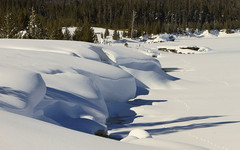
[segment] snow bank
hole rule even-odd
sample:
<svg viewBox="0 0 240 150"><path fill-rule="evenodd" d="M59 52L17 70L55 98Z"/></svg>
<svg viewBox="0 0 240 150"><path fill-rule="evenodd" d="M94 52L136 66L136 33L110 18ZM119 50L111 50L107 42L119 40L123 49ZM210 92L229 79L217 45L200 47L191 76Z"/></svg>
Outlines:
<svg viewBox="0 0 240 150"><path fill-rule="evenodd" d="M164 88L167 86L171 86L167 83L172 80L176 80L177 79L168 75L164 72L162 71L160 63L155 59L149 56L147 56L141 53L137 50L132 48L127 48L121 45L116 45L118 46L113 45L115 46L104 46L103 50L111 60L117 64L123 69L133 75L136 80L138 88L139 87L144 88L159 89Z"/></svg>
<svg viewBox="0 0 240 150"><path fill-rule="evenodd" d="M40 74L26 71L14 68L10 68L0 67L0 80L1 78L0 85L0 107L4 109L5 110L13 112L31 117L33 116L34 109L37 104L42 100L45 95L46 90L46 86Z"/></svg>
<svg viewBox="0 0 240 150"><path fill-rule="evenodd" d="M6 40L0 39L0 48L3 49L10 49L34 51L57 53L63 54L80 57L93 60L100 60L98 56L95 52L91 51L90 47L94 44L81 42L71 41L65 41L63 40L60 42L56 40L35 40L15 39L10 39Z"/></svg>
<svg viewBox="0 0 240 150"><path fill-rule="evenodd" d="M89 133L94 134L97 132L102 134L106 134L106 127L105 123L108 116L108 113L105 102L102 95L97 86L92 79L87 77L83 75L78 74L62 73L64 74L52 75L45 74L43 77L47 84L47 91L46 95L44 99L36 108L35 118L56 124L72 129Z"/></svg>
<svg viewBox="0 0 240 150"><path fill-rule="evenodd" d="M136 83L134 77L125 71L118 67L107 64L102 62L102 58L100 54L95 52L98 48L94 45L88 43L80 42L54 41L40 40L0 40L0 49L1 53L0 58L2 62L1 65L5 68L13 68L17 70L21 70L24 68L24 73L32 72L42 78L46 84L45 88L46 92L46 95L41 95L43 99L36 98L34 94L32 99L37 99L38 105L32 105L33 116L27 112L24 115L33 117L62 126L73 129L93 134L106 134L106 120L110 114L116 114L116 110L107 108L117 104L113 102L123 103L130 99L135 97L136 93ZM27 82L28 76L24 74L18 79L22 82L27 86L34 84L31 82ZM21 100L17 102L24 107L24 103L20 104ZM15 75L19 73L14 72L11 74ZM2 70L5 74L8 71ZM10 79L6 79L7 82L11 81ZM12 73L7 73L6 76L7 76ZM15 100L10 97L11 101ZM37 91L33 88L30 89ZM68 53L74 53L74 55Z"/></svg>

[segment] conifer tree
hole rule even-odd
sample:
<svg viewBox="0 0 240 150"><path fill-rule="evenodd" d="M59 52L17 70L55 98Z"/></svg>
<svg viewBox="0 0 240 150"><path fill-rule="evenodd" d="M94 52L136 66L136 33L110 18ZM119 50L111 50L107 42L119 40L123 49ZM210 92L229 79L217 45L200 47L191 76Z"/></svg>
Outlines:
<svg viewBox="0 0 240 150"><path fill-rule="evenodd" d="M83 37L82 32L82 27L80 26L78 26L74 32L73 37L72 36L73 40L77 41L81 41L82 35Z"/></svg>
<svg viewBox="0 0 240 150"><path fill-rule="evenodd" d="M53 39L56 40L63 40L64 38L64 36L62 32L62 28L60 27L56 28L55 28L53 32Z"/></svg>
<svg viewBox="0 0 240 150"><path fill-rule="evenodd" d="M64 36L64 40L71 40L71 34L68 28L66 26L63 36Z"/></svg>
<svg viewBox="0 0 240 150"><path fill-rule="evenodd" d="M108 35L109 37L110 32L109 34L108 26L105 30L104 37L105 39Z"/></svg>
<svg viewBox="0 0 240 150"><path fill-rule="evenodd" d="M117 30L114 30L113 36L113 40L119 40L119 36Z"/></svg>
<svg viewBox="0 0 240 150"><path fill-rule="evenodd" d="M85 18L84 23L82 29L82 36L81 40L83 41L90 42L94 42L96 37L95 36L94 31L89 22L87 18Z"/></svg>
<svg viewBox="0 0 240 150"><path fill-rule="evenodd" d="M12 17L12 13L7 13L4 17L3 21L0 25L0 38L13 38L17 37L18 31L16 26Z"/></svg>
<svg viewBox="0 0 240 150"><path fill-rule="evenodd" d="M124 29L122 36L123 37L125 38L127 35L126 31Z"/></svg>
<svg viewBox="0 0 240 150"><path fill-rule="evenodd" d="M34 9L32 6L31 14L29 18L29 20L28 24L26 28L26 34L24 36L25 38L30 39L42 39L46 38L46 36L45 32L46 32L42 26L39 19L37 17Z"/></svg>
<svg viewBox="0 0 240 150"><path fill-rule="evenodd" d="M89 23L87 18L85 18L84 23L82 27L81 26L77 27L77 28L74 33L73 38L73 40L79 41L94 42L96 39L93 28L91 27L90 23Z"/></svg>

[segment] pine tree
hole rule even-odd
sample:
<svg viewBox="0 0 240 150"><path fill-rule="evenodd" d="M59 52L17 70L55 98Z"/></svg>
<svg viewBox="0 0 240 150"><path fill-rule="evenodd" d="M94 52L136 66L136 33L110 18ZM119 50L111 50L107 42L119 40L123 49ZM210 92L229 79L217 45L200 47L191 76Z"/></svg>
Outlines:
<svg viewBox="0 0 240 150"><path fill-rule="evenodd" d="M104 34L104 38L107 38L105 37L109 36L110 32L109 34L108 26L105 30Z"/></svg>
<svg viewBox="0 0 240 150"><path fill-rule="evenodd" d="M39 19L37 18L34 8L32 7L31 15L30 15L28 24L26 28L26 34L24 36L25 38L30 39L42 39L46 38L46 33L44 32L46 32L42 26Z"/></svg>
<svg viewBox="0 0 240 150"><path fill-rule="evenodd" d="M90 24L91 23L89 23L87 18L85 18L84 23L82 27L79 26L75 31L73 36L73 40L79 41L94 42L96 39L96 35L95 37L94 31Z"/></svg>
<svg viewBox="0 0 240 150"><path fill-rule="evenodd" d="M81 41L81 37L83 36L82 33L82 27L80 26L78 26L74 32L73 37L72 36L73 40L77 41Z"/></svg>
<svg viewBox="0 0 240 150"><path fill-rule="evenodd" d="M117 37L119 41L120 38L120 34L121 33L117 32Z"/></svg>
<svg viewBox="0 0 240 150"><path fill-rule="evenodd" d="M0 25L0 38L13 38L17 37L18 31L16 26L12 17L12 13L7 13L4 17L4 19L2 23Z"/></svg>
<svg viewBox="0 0 240 150"><path fill-rule="evenodd" d="M117 30L114 30L113 36L113 40L119 40L119 36L118 35Z"/></svg>
<svg viewBox="0 0 240 150"><path fill-rule="evenodd" d="M63 36L64 36L64 40L71 40L71 34L68 28L66 26Z"/></svg>
<svg viewBox="0 0 240 150"><path fill-rule="evenodd" d="M125 38L127 35L126 31L124 29L122 36L123 37Z"/></svg>
<svg viewBox="0 0 240 150"><path fill-rule="evenodd" d="M81 39L83 41L90 42L94 42L96 37L95 36L94 31L89 22L87 18L85 18L84 23L82 29L82 35L83 35Z"/></svg>
<svg viewBox="0 0 240 150"><path fill-rule="evenodd" d="M53 33L53 39L56 40L63 40L64 38L64 36L62 32L62 28L60 27L57 28L56 27Z"/></svg>

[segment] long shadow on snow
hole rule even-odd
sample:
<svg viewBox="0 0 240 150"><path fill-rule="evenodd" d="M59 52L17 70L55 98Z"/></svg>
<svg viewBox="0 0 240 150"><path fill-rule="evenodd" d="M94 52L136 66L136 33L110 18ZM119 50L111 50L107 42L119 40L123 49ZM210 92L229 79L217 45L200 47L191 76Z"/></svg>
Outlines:
<svg viewBox="0 0 240 150"><path fill-rule="evenodd" d="M108 128L109 130L119 128L123 128L127 126L129 124L133 122L133 120L139 117L143 117L141 115L137 115L134 111L131 110L132 107L137 107L145 105L151 105L156 102L167 102L167 100L148 100L140 99L136 99L132 101L129 101L125 104L120 104L125 106L120 106L123 108L121 112L123 112L117 116L111 117L108 120ZM126 114L128 115L125 115Z"/></svg>
<svg viewBox="0 0 240 150"><path fill-rule="evenodd" d="M18 100L20 100L26 103L27 103L27 96L28 94L26 92L18 90L15 90L9 87L0 87L0 94L13 96L18 98ZM5 108L16 109L20 109L18 108L17 107L4 102L0 101L0 107Z"/></svg>
<svg viewBox="0 0 240 150"><path fill-rule="evenodd" d="M152 129L148 129L145 131L149 132L152 135L167 134L179 132L184 131L190 130L203 128L216 127L222 125L224 125L236 123L240 123L240 121L227 121L223 122L219 122L205 123L199 123L193 124L182 126L176 126L164 128ZM123 131L125 132L120 132L112 134L109 136L115 137L120 139L121 138L127 136L129 132L127 131Z"/></svg>
<svg viewBox="0 0 240 150"><path fill-rule="evenodd" d="M45 117L38 117L36 118L42 120L46 121L50 120L48 119L55 121L51 123L56 123L64 127L79 131L90 133L93 132L90 130L96 127L99 126L99 128L104 128L104 127L96 122L89 119L81 118L79 118L79 114L84 113L85 113L85 111L82 106L86 107L99 109L97 105L94 104L94 101L89 101L85 98L79 95L78 95L60 90L48 87L47 86L47 91L46 93L45 100L40 103L37 107L37 110L41 110L43 109ZM45 116L46 117L49 118L46 120Z"/></svg>
<svg viewBox="0 0 240 150"><path fill-rule="evenodd" d="M222 117L224 116L190 116L192 117L188 117L180 118L175 120L165 121L159 122L143 123L126 124L125 124L121 126L118 126L118 128L127 128L125 127L129 128L142 127L151 127L159 125L163 125L175 123L184 122L198 120L208 119L213 118ZM161 101L164 102L164 100ZM149 104L150 106L150 101ZM138 99L137 101L139 101ZM141 101L140 102L141 104Z"/></svg>

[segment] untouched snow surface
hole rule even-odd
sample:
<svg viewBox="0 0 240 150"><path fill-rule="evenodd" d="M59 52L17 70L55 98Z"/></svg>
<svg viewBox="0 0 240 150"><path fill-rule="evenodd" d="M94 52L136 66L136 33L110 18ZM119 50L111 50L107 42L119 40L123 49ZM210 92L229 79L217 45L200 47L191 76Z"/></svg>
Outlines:
<svg viewBox="0 0 240 150"><path fill-rule="evenodd" d="M215 36L204 31L201 35L193 37L177 37L175 42L151 43L129 42L127 48L120 43L114 43L110 45L98 45L81 42L37 40L0 40L0 79L0 149L20 150L31 149L36 150L49 149L77 149L82 148L91 150L100 149L129 149L133 150L150 149L176 150L180 149L189 150L237 150L240 146L238 141L240 128L239 94L240 72L238 68L240 50L238 44L240 40L239 34L227 35L219 33ZM206 47L207 52L189 55L159 52L157 47L178 47L189 46ZM107 130L111 138L122 139L120 142L90 135L85 133L102 135L106 134ZM157 59L150 57L154 55ZM167 71L167 75L163 70Z"/></svg>
<svg viewBox="0 0 240 150"><path fill-rule="evenodd" d="M240 136L240 115L239 106L240 74L239 65L240 50L239 45L240 37L239 33L231 35L206 36L201 38L197 37L178 37L175 42L170 42L151 44L145 44L144 47L155 51L159 46L164 47L178 47L183 45L190 46L207 47L212 50L205 53L189 55L163 52L157 59L161 62L162 68L167 71L169 75L179 78L179 80L173 81L176 87L172 86L164 89L149 89L146 95L140 95L133 100L129 102L129 108L135 115L131 117L122 115L118 120L122 120L120 124L113 122L109 127L110 136L117 138L126 137L131 130L137 128L143 129L149 133L155 139L159 139L162 141L168 140L196 145L208 148L212 150L238 150L240 146L239 142ZM145 143L137 139L136 143L141 144ZM136 45L130 43L131 48ZM149 145L154 146L154 142ZM131 143L135 142L132 139ZM175 147L174 149L179 149Z"/></svg>

